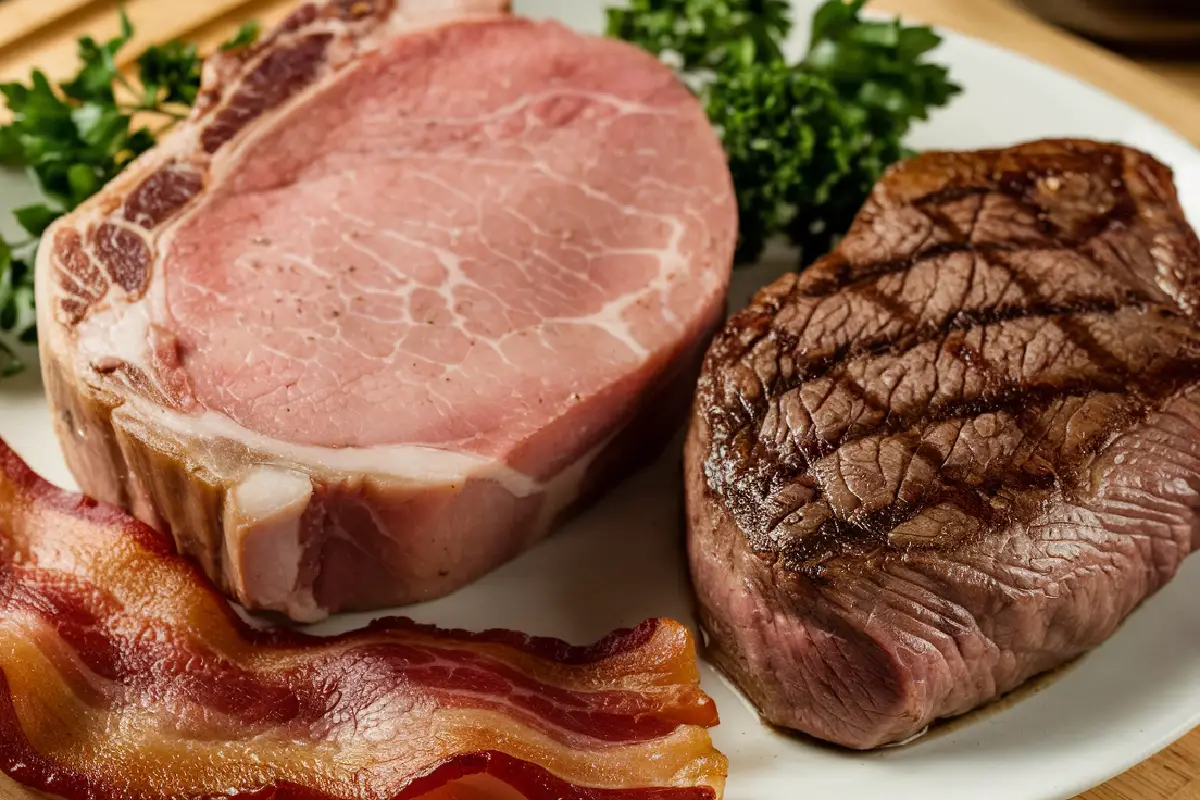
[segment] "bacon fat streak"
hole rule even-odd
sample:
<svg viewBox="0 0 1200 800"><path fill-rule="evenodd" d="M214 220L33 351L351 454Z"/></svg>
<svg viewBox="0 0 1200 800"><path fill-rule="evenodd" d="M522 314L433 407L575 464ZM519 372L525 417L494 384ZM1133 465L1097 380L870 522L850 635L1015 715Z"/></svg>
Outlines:
<svg viewBox="0 0 1200 800"><path fill-rule="evenodd" d="M161 537L123 512L45 483L0 441L0 796L112 800L175 798L450 800L714 800L722 795L726 765L706 730L718 722L714 703L700 690L693 641L685 627L669 619L652 620L585 648L500 630L472 635L390 618L338 637L319 638L288 630L259 631L244 623L192 565L176 555Z"/></svg>

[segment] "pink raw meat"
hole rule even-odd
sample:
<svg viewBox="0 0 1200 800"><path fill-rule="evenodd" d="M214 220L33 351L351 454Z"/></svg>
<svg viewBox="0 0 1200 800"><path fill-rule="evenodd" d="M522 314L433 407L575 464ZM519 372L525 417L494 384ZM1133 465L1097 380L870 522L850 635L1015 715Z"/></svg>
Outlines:
<svg viewBox="0 0 1200 800"><path fill-rule="evenodd" d="M469 582L516 554L661 447L685 415L700 355L722 313L736 233L735 202L723 155L696 99L662 64L634 47L503 14L500 3L384 3L304 5L258 46L209 59L201 101L191 119L102 193L49 230L37 270L45 376L69 463L85 492L122 504L165 531L238 601L306 621L340 609L371 608L436 597Z"/></svg>

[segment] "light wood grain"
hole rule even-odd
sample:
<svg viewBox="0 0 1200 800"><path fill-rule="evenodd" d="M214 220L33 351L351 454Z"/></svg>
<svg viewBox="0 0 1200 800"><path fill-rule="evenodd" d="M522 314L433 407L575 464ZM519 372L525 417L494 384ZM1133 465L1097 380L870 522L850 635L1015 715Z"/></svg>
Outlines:
<svg viewBox="0 0 1200 800"><path fill-rule="evenodd" d="M875 0L874 7L945 26L1001 45L1071 73L1119 97L1167 124L1200 145L1200 64L1136 64L1035 20L1008 0ZM116 0L0 0L0 80L24 77L35 65L58 77L69 73L75 66L75 37L86 33L101 38L117 32ZM293 7L294 0L126 0L125 4L138 29L130 57L147 44L178 36L190 37L209 50L229 35L246 19L258 19L266 25L279 19ZM1200 729L1144 763L1082 796L1080 800L1200 800Z"/></svg>
<svg viewBox="0 0 1200 800"><path fill-rule="evenodd" d="M1143 61L1145 68L1195 97L1200 97L1200 60L1188 63L1168 61Z"/></svg>
<svg viewBox="0 0 1200 800"><path fill-rule="evenodd" d="M38 66L52 76L71 74L77 62L75 41L78 36L89 35L101 40L117 35L120 29L118 8L123 6L136 27L135 37L119 56L124 63L130 61L148 45L177 37L186 37L198 28L210 25L214 21L231 21L231 27L236 30L235 15L244 12L248 3L244 0L204 0L200 2L180 2L176 0L124 0L119 4L113 0L94 0L88 3L77 0L52 0L73 8L72 12L57 18L30 18L30 28L26 35L6 45L0 44L0 80L24 78L32 66ZM0 8L0 15L6 14L8 9ZM5 20L0 29L8 27ZM267 4L278 7L282 3Z"/></svg>
<svg viewBox="0 0 1200 800"><path fill-rule="evenodd" d="M1166 123L1195 143L1200 144L1200 94L1154 74L1153 69L1136 64L1085 41L1040 22L1008 0L875 0L873 7L893 11L946 26L1024 54L1082 78ZM1200 76L1200 69L1193 74L1175 69L1175 78Z"/></svg>
<svg viewBox="0 0 1200 800"><path fill-rule="evenodd" d="M90 0L8 0L2 11L3 23L0 27L0 47L19 41L38 30L90 4Z"/></svg>

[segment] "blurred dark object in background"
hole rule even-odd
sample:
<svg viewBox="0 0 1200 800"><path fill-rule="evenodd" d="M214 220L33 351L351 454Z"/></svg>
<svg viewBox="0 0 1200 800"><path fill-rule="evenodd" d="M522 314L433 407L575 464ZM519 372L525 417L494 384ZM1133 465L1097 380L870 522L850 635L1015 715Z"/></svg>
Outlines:
<svg viewBox="0 0 1200 800"><path fill-rule="evenodd" d="M1021 4L1043 18L1110 47L1132 54L1184 58L1200 60L1200 0L1020 0Z"/></svg>

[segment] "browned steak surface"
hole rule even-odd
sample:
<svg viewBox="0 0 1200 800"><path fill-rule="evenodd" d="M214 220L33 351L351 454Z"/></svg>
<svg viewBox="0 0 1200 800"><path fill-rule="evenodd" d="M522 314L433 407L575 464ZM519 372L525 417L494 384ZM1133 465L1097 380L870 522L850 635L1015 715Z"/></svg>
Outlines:
<svg viewBox="0 0 1200 800"><path fill-rule="evenodd" d="M1169 169L1147 155L1115 145L1056 139L991 151L926 154L896 167L880 182L838 249L803 273L780 278L731 320L710 350L698 393L686 459L691 567L714 656L772 722L852 747L866 748L908 738L938 718L962 713L1101 643L1140 602L1170 580L1195 543L1200 502L1200 246L1179 205Z"/></svg>

